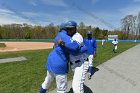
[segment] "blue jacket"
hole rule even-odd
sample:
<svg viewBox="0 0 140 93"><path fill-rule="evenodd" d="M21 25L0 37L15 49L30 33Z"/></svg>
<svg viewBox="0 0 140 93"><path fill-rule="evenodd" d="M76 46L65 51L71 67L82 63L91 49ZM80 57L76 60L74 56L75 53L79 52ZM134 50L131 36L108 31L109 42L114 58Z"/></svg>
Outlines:
<svg viewBox="0 0 140 93"><path fill-rule="evenodd" d="M71 37L67 35L66 31L62 30L62 31L58 33L54 41L54 48L48 56L47 62L46 63L46 67L48 71L56 74L64 74L68 73L68 63L67 65L69 58L69 54L73 52L71 51L77 51L79 48L80 50L79 45L78 43L74 41L74 42L71 41ZM61 47L57 45L57 41L61 38L65 43L66 48L65 46L65 48L61 48ZM82 51L81 49L80 52L85 52L86 49L82 48L81 47ZM79 52L79 51L77 52L78 54Z"/></svg>
<svg viewBox="0 0 140 93"><path fill-rule="evenodd" d="M89 38L84 38L84 43L87 47L87 54L92 55L96 52L97 44L96 43L96 39L95 38L87 39Z"/></svg>

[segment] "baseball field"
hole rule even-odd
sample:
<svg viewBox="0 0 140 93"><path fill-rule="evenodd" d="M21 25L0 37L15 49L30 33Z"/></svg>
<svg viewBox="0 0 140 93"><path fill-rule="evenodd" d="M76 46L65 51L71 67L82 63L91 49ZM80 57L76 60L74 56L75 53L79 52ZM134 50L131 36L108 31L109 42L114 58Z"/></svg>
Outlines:
<svg viewBox="0 0 140 93"><path fill-rule="evenodd" d="M0 64L0 93L38 93L40 88L41 83L43 82L46 75L46 71L45 67L46 59L49 53L52 49L53 48L47 49L43 48L45 49L37 48L40 50L30 50L18 51L0 52L0 59L5 58L18 57L23 56L27 58L27 60L25 61L20 62L4 63ZM97 54L94 62L94 66L95 66L99 65L115 56L116 56L128 49L136 45L136 43L123 43L119 43L117 53L113 53L112 50L112 44L109 42L104 44L106 45L102 47L100 42L98 42ZM68 75L68 80L72 79L72 72L70 71ZM54 89L55 87L55 83L54 81L50 88L50 90ZM0 47L6 46L4 44L0 44ZM46 47L48 46L46 45L45 45Z"/></svg>

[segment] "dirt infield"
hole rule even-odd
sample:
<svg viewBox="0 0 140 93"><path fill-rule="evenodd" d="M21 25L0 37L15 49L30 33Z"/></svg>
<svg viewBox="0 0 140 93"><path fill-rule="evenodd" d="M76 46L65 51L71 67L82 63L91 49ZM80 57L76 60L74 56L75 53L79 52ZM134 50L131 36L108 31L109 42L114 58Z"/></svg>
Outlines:
<svg viewBox="0 0 140 93"><path fill-rule="evenodd" d="M2 42L6 44L6 47L2 48L0 48L0 52L16 51L30 50L34 50L43 49L53 48L54 43L53 45L53 43L43 42Z"/></svg>

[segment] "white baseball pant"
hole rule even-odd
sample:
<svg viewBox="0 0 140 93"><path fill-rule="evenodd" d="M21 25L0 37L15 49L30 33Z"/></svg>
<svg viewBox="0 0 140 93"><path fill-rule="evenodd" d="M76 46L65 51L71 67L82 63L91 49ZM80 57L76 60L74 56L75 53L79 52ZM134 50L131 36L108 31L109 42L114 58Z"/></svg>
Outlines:
<svg viewBox="0 0 140 93"><path fill-rule="evenodd" d="M72 84L73 92L76 93L84 93L84 89L83 86L86 76L87 70L88 72L89 62L88 61L82 60L82 61L78 63L73 63L75 64L71 65L71 67L74 72L74 74Z"/></svg>
<svg viewBox="0 0 140 93"><path fill-rule="evenodd" d="M89 66L92 67L93 67L93 57L94 59L93 55L89 55L88 59L89 61Z"/></svg>
<svg viewBox="0 0 140 93"><path fill-rule="evenodd" d="M48 89L52 81L56 78L57 92L58 93L66 93L67 87L67 74L63 75L57 74L52 73L47 71L47 75L44 82L42 84L42 88L44 89Z"/></svg>
<svg viewBox="0 0 140 93"><path fill-rule="evenodd" d="M104 42L102 42L102 47L104 44Z"/></svg>
<svg viewBox="0 0 140 93"><path fill-rule="evenodd" d="M117 44L115 47L115 50L117 50Z"/></svg>

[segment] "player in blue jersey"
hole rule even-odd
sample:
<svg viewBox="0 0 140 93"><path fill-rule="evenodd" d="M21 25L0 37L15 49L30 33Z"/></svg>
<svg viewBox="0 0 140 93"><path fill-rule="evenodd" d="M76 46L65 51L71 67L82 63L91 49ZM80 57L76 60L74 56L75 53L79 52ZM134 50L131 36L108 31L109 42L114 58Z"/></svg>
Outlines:
<svg viewBox="0 0 140 93"><path fill-rule="evenodd" d="M90 31L88 31L87 35L89 36L86 38L84 38L84 43L87 47L88 48L87 53L88 55L89 53L88 61L89 59L89 67L88 76L90 77L88 77L90 80L93 73L93 62L92 64L93 60L93 59L96 53L97 44L96 43L96 39L94 38L92 38L92 32Z"/></svg>
<svg viewBox="0 0 140 93"><path fill-rule="evenodd" d="M74 55L70 53L69 57L70 57L71 68L74 73L72 83L73 93L84 93L84 87L83 87L86 76L86 74L88 70L89 66L88 57L89 55L85 52L87 51L83 52L85 51L81 52L77 51L77 54L75 51L75 55ZM81 50L84 50L84 46L85 46L83 42L83 38L81 34L77 32L77 23L74 21L68 21L66 26L67 32L72 38L72 40L78 42L78 43L81 47L82 45ZM87 48L86 46L85 48Z"/></svg>
<svg viewBox="0 0 140 93"><path fill-rule="evenodd" d="M65 93L67 88L67 81L68 65L69 53L72 53L72 51L76 53L75 51L79 51L83 48L78 47L80 46L77 42L72 40L70 36L68 36L66 30L63 28L65 28L65 24L62 24L61 27L61 29L57 35L54 41L54 48L50 53L48 56L48 58L46 64L47 71L47 75L44 82L43 82L41 86L40 93L45 93L48 88L49 88L50 84L54 79L55 77L56 81L57 89L57 93ZM58 46L58 42L61 38L61 41L65 41L63 42L61 42ZM65 45L65 48L62 47Z"/></svg>

